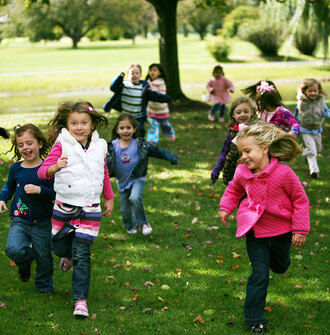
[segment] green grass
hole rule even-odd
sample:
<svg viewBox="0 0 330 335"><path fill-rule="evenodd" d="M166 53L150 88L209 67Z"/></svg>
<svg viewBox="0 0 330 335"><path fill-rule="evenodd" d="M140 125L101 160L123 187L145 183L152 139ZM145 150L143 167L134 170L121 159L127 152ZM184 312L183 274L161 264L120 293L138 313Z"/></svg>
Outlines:
<svg viewBox="0 0 330 335"><path fill-rule="evenodd" d="M235 239L236 220L231 220L228 227L223 227L218 220L216 207L225 188L220 179L214 186L210 186L210 171L215 163L226 134L225 126L209 123L205 112L191 111L187 113L175 113L170 117L177 133L177 141L171 144L162 137L160 145L179 155L179 165L171 166L168 162L151 159L144 199L147 214L154 231L151 236L126 236L121 219L119 198L114 181L115 199L115 208L111 217L103 219L100 233L92 248L92 276L88 304L91 317L85 320L75 319L72 314L74 304L72 300L71 273L62 273L59 269L59 259L54 256L54 272L55 292L50 296L40 295L34 287L33 280L23 284L17 277L17 268L11 266L4 252L10 220L7 214L1 216L0 253L0 302L6 304L6 308L1 308L0 334L8 335L27 334L134 334L152 335L157 334L243 334L249 332L243 322L243 307L247 278L251 272L244 239ZM285 275L272 274L267 299L269 326L269 334L279 335L328 334L327 314L329 310L328 263L329 180L330 126L328 120L324 127L324 149L319 159L322 179L312 180L308 178L307 166L301 156L292 166L302 182L307 182L306 191L310 199L311 231L304 247L299 251L292 249L291 256L292 265ZM41 113L20 115L6 114L2 116L11 127L17 123L34 122L44 129L51 113ZM0 170L1 186L7 178L10 156L0 156L4 163ZM9 142L0 138L0 153L9 148ZM113 124L117 114L110 114L110 123ZM200 315L205 323L193 322ZM102 136L109 140L109 132L103 131Z"/></svg>

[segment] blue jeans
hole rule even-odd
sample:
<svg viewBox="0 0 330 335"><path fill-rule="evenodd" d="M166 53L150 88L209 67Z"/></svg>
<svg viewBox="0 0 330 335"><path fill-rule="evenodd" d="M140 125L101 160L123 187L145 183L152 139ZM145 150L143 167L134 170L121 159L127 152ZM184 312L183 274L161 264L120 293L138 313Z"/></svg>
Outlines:
<svg viewBox="0 0 330 335"><path fill-rule="evenodd" d="M74 232L72 232L57 240L53 241L53 251L56 256L60 257L73 258L73 270L72 281L73 293L72 298L75 300L87 300L90 283L91 270L90 251L90 245L84 242L76 237Z"/></svg>
<svg viewBox="0 0 330 335"><path fill-rule="evenodd" d="M246 297L244 307L245 323L251 325L268 322L267 321L264 316L264 309L266 301L267 291L269 280L269 268L275 273L281 274L286 272L290 265L290 251L292 235L291 232L277 236L262 238L255 238L253 230L252 228L246 235L246 240L247 250L252 266L252 274L248 280L246 292Z"/></svg>
<svg viewBox="0 0 330 335"><path fill-rule="evenodd" d="M210 111L211 114L215 115L218 110L219 112L219 117L224 117L226 113L226 106L227 105L218 103L213 105Z"/></svg>
<svg viewBox="0 0 330 335"><path fill-rule="evenodd" d="M36 268L35 285L38 290L43 293L52 292L54 288L53 277L53 259L51 253L51 221L41 221L31 225L25 220L15 216L12 220L8 236L7 244L5 250L6 255L18 265L22 270L31 267L31 264L35 259L37 264Z"/></svg>
<svg viewBox="0 0 330 335"><path fill-rule="evenodd" d="M120 209L122 216L124 225L127 230L131 230L135 226L141 226L148 222L144 208L142 197L142 193L146 184L146 180L138 180L133 183L132 187L121 192L119 192L121 204L121 209ZM133 213L133 207L134 209L134 216Z"/></svg>

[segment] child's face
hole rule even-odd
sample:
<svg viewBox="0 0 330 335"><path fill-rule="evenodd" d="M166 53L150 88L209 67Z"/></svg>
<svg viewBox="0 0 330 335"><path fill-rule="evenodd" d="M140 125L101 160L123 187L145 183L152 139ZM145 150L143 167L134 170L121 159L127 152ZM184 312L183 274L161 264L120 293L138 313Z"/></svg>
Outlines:
<svg viewBox="0 0 330 335"><path fill-rule="evenodd" d="M307 87L305 91L306 96L310 99L313 100L317 97L319 93L319 89L317 84L315 84L315 85Z"/></svg>
<svg viewBox="0 0 330 335"><path fill-rule="evenodd" d="M268 148L266 147L261 147L257 144L252 136L246 136L239 139L237 145L238 150L242 153L241 159L244 164L255 174L259 173L265 169L269 165Z"/></svg>
<svg viewBox="0 0 330 335"><path fill-rule="evenodd" d="M157 66L153 66L149 71L149 75L152 82L153 81L158 78L161 74Z"/></svg>
<svg viewBox="0 0 330 335"><path fill-rule="evenodd" d="M117 128L117 132L121 140L125 141L126 142L130 142L133 136L136 131L136 128L134 128L128 119L126 119L119 122Z"/></svg>
<svg viewBox="0 0 330 335"><path fill-rule="evenodd" d="M27 131L16 137L16 142L19 154L20 154L23 159L31 164L40 160L39 151L42 147L43 145L37 141L37 140L34 136L30 131Z"/></svg>
<svg viewBox="0 0 330 335"><path fill-rule="evenodd" d="M67 122L67 128L70 134L80 143L84 146L87 144L88 139L91 134L93 129L93 125L91 117L88 113L84 113L75 112L71 113L70 112Z"/></svg>
<svg viewBox="0 0 330 335"><path fill-rule="evenodd" d="M240 123L248 124L253 113L248 103L245 102L240 104L234 109L233 113L233 117L237 123L242 124Z"/></svg>
<svg viewBox="0 0 330 335"><path fill-rule="evenodd" d="M139 84L141 76L141 72L139 68L136 65L128 70L128 80L129 80L134 84Z"/></svg>
<svg viewBox="0 0 330 335"><path fill-rule="evenodd" d="M219 69L217 69L216 71L215 69L214 76L216 79L220 79L222 75L222 71Z"/></svg>

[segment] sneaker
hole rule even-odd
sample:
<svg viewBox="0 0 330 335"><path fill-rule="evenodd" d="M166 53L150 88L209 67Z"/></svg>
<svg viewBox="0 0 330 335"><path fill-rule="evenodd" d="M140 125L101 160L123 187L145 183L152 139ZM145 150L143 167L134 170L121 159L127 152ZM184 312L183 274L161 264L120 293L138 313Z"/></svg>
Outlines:
<svg viewBox="0 0 330 335"><path fill-rule="evenodd" d="M68 271L72 270L73 264L73 260L69 258L61 258L60 265L61 270L64 272L70 272Z"/></svg>
<svg viewBox="0 0 330 335"><path fill-rule="evenodd" d="M310 177L314 179L318 179L319 177L319 173L318 172L314 172L310 174Z"/></svg>
<svg viewBox="0 0 330 335"><path fill-rule="evenodd" d="M225 119L223 117L219 117L218 122L221 123L225 122Z"/></svg>
<svg viewBox="0 0 330 335"><path fill-rule="evenodd" d="M137 232L136 226L135 228L134 226L131 230L127 230L127 233L130 234L136 234Z"/></svg>
<svg viewBox="0 0 330 335"><path fill-rule="evenodd" d="M78 316L89 317L88 308L86 302L86 300L77 300L75 304L75 309L73 313L74 315Z"/></svg>
<svg viewBox="0 0 330 335"><path fill-rule="evenodd" d="M19 267L18 274L19 278L22 282L26 282L30 279L31 273L31 265L27 268L25 268Z"/></svg>
<svg viewBox="0 0 330 335"><path fill-rule="evenodd" d="M142 231L143 235L147 235L151 234L153 230L152 229L152 228L149 223L145 223L147 224L143 224L142 229Z"/></svg>
<svg viewBox="0 0 330 335"><path fill-rule="evenodd" d="M250 333L264 333L264 325L262 323L255 325L251 326L251 330Z"/></svg>
<svg viewBox="0 0 330 335"><path fill-rule="evenodd" d="M174 142L176 138L175 139L175 135L171 135L173 136L170 136L169 140L170 142Z"/></svg>
<svg viewBox="0 0 330 335"><path fill-rule="evenodd" d="M208 115L208 120L213 122L214 120L214 115L210 113Z"/></svg>

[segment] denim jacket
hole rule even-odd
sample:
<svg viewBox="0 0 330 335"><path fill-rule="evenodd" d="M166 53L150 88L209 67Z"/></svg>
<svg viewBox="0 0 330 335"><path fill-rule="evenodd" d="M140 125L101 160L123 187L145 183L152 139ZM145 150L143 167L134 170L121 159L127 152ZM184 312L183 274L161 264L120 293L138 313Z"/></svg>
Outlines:
<svg viewBox="0 0 330 335"><path fill-rule="evenodd" d="M143 177L147 175L148 163L148 156L160 159L168 160L173 165L178 164L178 156L170 152L163 148L154 145L147 141L142 138L136 138L137 145L140 158L131 175L132 178L136 178ZM110 178L115 176L113 172L113 167L115 159L114 158L115 153L114 148L111 140L108 143L107 164L109 172Z"/></svg>
<svg viewBox="0 0 330 335"><path fill-rule="evenodd" d="M121 103L121 99L122 91L124 86L123 82L124 78L124 74L120 73L111 81L110 86L110 90L114 92L114 94L106 103L103 107L104 112L110 112L112 108L122 112ZM144 116L145 120L147 120L147 113L146 109L148 101L161 102L170 102L171 98L167 94L162 94L156 91L153 91L147 81L143 80L141 80L143 87L142 94L142 109Z"/></svg>

